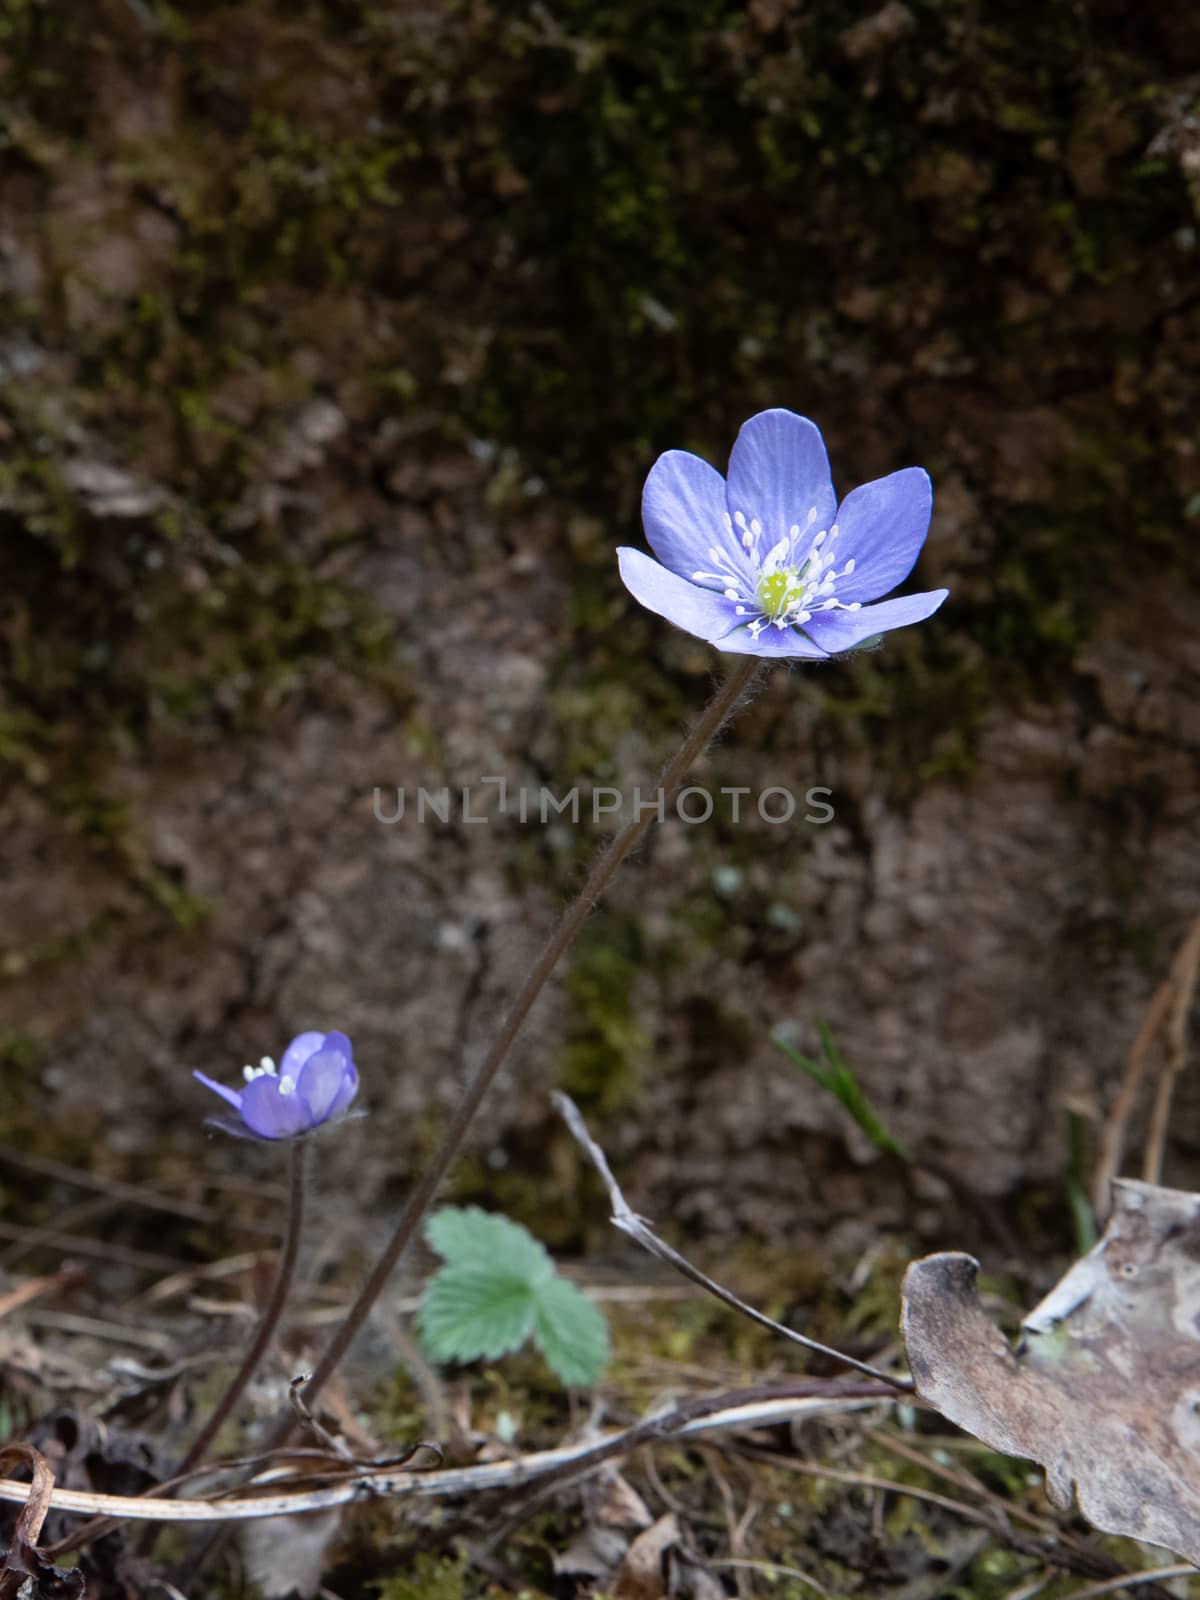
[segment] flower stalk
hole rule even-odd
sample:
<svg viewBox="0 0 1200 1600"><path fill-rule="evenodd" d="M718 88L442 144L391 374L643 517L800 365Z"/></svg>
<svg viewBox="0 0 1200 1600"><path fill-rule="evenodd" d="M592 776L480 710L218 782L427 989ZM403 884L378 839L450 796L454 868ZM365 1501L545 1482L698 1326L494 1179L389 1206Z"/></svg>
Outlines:
<svg viewBox="0 0 1200 1600"><path fill-rule="evenodd" d="M176 1475L185 1475L201 1463L222 1426L238 1402L270 1346L287 1303L294 1278L303 1224L308 1145L304 1140L293 1140L289 1146L289 1195L287 1223L274 1283L254 1336L234 1376L176 1469Z"/></svg>
<svg viewBox="0 0 1200 1600"><path fill-rule="evenodd" d="M391 1238L362 1287L354 1303L301 1392L302 1401L311 1406L344 1357L417 1230L457 1154L484 1099L540 993L590 913L609 888L618 871L649 830L655 815L653 808L627 823L601 853L575 900L570 904L529 972L500 1029L445 1130L431 1160L412 1189ZM738 707L761 663L750 656L736 665L694 724L676 753L663 769L659 784L668 804L693 765ZM280 1421L266 1448L276 1449L286 1441L296 1424L290 1416Z"/></svg>
<svg viewBox="0 0 1200 1600"><path fill-rule="evenodd" d="M289 1193L287 1219L281 1251L271 1292L252 1339L234 1375L176 1468L173 1477L182 1479L202 1463L221 1428L235 1408L273 1341L289 1298L294 1278L304 1217L304 1199L308 1160L308 1143L303 1139L294 1139L289 1142ZM146 1531L139 1552L144 1557L149 1557L160 1530L152 1524Z"/></svg>

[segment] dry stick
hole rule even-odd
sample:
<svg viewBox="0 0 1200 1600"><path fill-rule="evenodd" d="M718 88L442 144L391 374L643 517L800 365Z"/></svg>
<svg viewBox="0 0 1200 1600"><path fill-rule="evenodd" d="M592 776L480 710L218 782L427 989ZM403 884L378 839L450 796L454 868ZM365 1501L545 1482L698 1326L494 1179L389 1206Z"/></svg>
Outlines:
<svg viewBox="0 0 1200 1600"><path fill-rule="evenodd" d="M1140 1572L1127 1572L1105 1582L1074 1591L1068 1600L1095 1600L1099 1597L1145 1585L1155 1584L1183 1577L1195 1577L1196 1569L1190 1564L1176 1564Z"/></svg>
<svg viewBox="0 0 1200 1600"><path fill-rule="evenodd" d="M28 1279L4 1295L0 1295L0 1318L44 1294L79 1285L86 1280L86 1274L77 1266L68 1264L52 1274Z"/></svg>
<svg viewBox="0 0 1200 1600"><path fill-rule="evenodd" d="M805 1584L824 1597L831 1592L809 1575L797 1568L769 1560L743 1559L736 1558L714 1559L710 1557L705 1559L704 1566L708 1569L746 1570L752 1573L759 1572L772 1578L780 1576L789 1577Z"/></svg>
<svg viewBox="0 0 1200 1600"><path fill-rule="evenodd" d="M156 1274L179 1271L180 1259L121 1245L113 1241L97 1239L53 1229L30 1228L0 1220L0 1240L14 1240L24 1244L35 1231L37 1245L51 1247L69 1257L95 1257L110 1263L115 1262Z"/></svg>
<svg viewBox="0 0 1200 1600"><path fill-rule="evenodd" d="M396 1461L359 1465L331 1459L327 1452L291 1451L288 1459L320 1461L319 1486L289 1490L260 1478L250 1493L208 1500L164 1498L163 1493L131 1496L53 1489L49 1502L51 1509L71 1514L100 1514L110 1518L200 1525L326 1510L374 1496L437 1498L560 1483L591 1472L603 1463L649 1444L725 1429L743 1430L857 1410L875 1403L893 1403L893 1389L860 1379L827 1380L803 1379L694 1398L594 1443L580 1442L512 1459L459 1468L396 1474ZM31 1497L30 1485L0 1478L0 1501L23 1504ZM241 1470L264 1465L272 1458L258 1455L253 1462L222 1463L220 1470ZM51 1548L56 1556L70 1548L64 1539ZM204 1473L219 1471L215 1464Z"/></svg>
<svg viewBox="0 0 1200 1600"><path fill-rule="evenodd" d="M459 1150L475 1116L540 993L597 902L601 899L624 861L640 843L652 824L653 809L627 823L598 858L575 901L570 905L527 976L499 1032L441 1138L433 1158L412 1189L391 1238L301 1394L309 1408L344 1357L409 1244ZM747 657L735 667L695 722L679 750L662 772L658 785L668 800L738 705L761 664L756 657ZM267 1448L278 1448L288 1440L297 1424L289 1412L272 1431Z"/></svg>
<svg viewBox="0 0 1200 1600"><path fill-rule="evenodd" d="M1185 1067L1187 1058L1187 1024L1200 970L1200 917L1197 917L1173 961L1170 975L1172 992L1164 1027L1164 1065L1156 1090L1143 1165L1143 1180L1149 1183L1160 1184L1170 1110L1175 1084Z"/></svg>
<svg viewBox="0 0 1200 1600"><path fill-rule="evenodd" d="M217 1208L179 1199L143 1185L111 1179L6 1144L0 1146L0 1162L80 1188L92 1190L112 1200L168 1213L197 1222L218 1223L226 1220ZM267 1231L262 1224L243 1224L246 1231Z"/></svg>
<svg viewBox="0 0 1200 1600"><path fill-rule="evenodd" d="M1104 1129L1093 1185L1092 1203L1098 1219L1104 1219L1109 1213L1111 1202L1111 1184L1120 1171L1128 1126L1145 1073L1149 1054L1165 1017L1171 992L1170 978L1159 985L1145 1013L1129 1052L1124 1072Z"/></svg>
<svg viewBox="0 0 1200 1600"><path fill-rule="evenodd" d="M32 1225L22 1231L12 1244L0 1254L0 1272L10 1272L29 1255L42 1246L53 1241L54 1236L75 1230L85 1225L93 1227L115 1209L119 1203L111 1197L89 1194L86 1198L56 1212L50 1221Z"/></svg>
<svg viewBox="0 0 1200 1600"><path fill-rule="evenodd" d="M308 1144L305 1139L293 1139L289 1149L289 1206L282 1250L270 1296L254 1336L236 1372L176 1469L176 1476L185 1476L201 1463L221 1428L254 1375L276 1332L288 1299L294 1277L303 1222L304 1190ZM156 1541L158 1529L150 1528L145 1532L138 1553L148 1559Z"/></svg>
<svg viewBox="0 0 1200 1600"><path fill-rule="evenodd" d="M1058 1526L1049 1518L1030 1511L1020 1504L1006 1500L991 1490L970 1472L958 1465L948 1466L936 1460L931 1452L909 1446L893 1434L867 1427L866 1436L889 1452L911 1462L927 1473L952 1483L959 1489L975 1494L980 1500L994 1509L999 1517L1017 1519L1046 1536L1053 1537L1061 1535Z"/></svg>
<svg viewBox="0 0 1200 1600"><path fill-rule="evenodd" d="M169 1498L182 1488L219 1475L267 1473L267 1469L279 1470L280 1454L257 1456L219 1460L161 1481L139 1495L127 1497L79 1493L67 1501L52 1501L53 1510L90 1510L97 1513L95 1518L44 1549L44 1554L53 1559L68 1554L117 1527L123 1519L142 1521L179 1521L184 1514L175 1515L175 1502ZM328 1476L331 1466L342 1476L347 1476L345 1458L323 1449L294 1449L286 1454L290 1467L311 1465L314 1472ZM411 1456L427 1446L422 1442L402 1456L370 1464L371 1470L380 1470L407 1463ZM170 1507L172 1515L152 1517L142 1513L141 1507L149 1507L150 1512ZM11 1499L8 1482L0 1479L0 1500ZM360 1463L355 1465L358 1474L365 1470ZM439 1455L441 1447L429 1446ZM199 1504L212 1504L198 1499Z"/></svg>
<svg viewBox="0 0 1200 1600"><path fill-rule="evenodd" d="M1102 1220L1109 1214L1111 1182L1120 1172L1128 1126L1145 1073L1150 1052L1165 1022L1175 988L1173 963L1172 969L1156 990L1146 1011L1129 1052L1124 1072L1104 1130L1093 1185L1092 1203L1098 1218Z"/></svg>
<svg viewBox="0 0 1200 1600"><path fill-rule="evenodd" d="M912 1378L895 1376L788 1328L747 1304L729 1290L710 1278L652 1231L648 1224L630 1208L612 1173L603 1151L590 1136L583 1118L572 1100L564 1093L555 1091L552 1098L572 1134L591 1159L608 1191L613 1224L637 1244L727 1305L760 1325L809 1350L827 1356L879 1380L898 1392L913 1393L915 1386Z"/></svg>

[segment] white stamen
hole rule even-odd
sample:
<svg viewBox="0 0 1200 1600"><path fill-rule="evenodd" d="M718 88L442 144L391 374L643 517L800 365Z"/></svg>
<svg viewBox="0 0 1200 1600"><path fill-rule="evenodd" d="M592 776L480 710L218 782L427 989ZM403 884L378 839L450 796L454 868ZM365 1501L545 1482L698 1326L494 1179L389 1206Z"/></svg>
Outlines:
<svg viewBox="0 0 1200 1600"><path fill-rule="evenodd" d="M806 526L811 527L817 517L817 509L814 505L807 513Z"/></svg>
<svg viewBox="0 0 1200 1600"><path fill-rule="evenodd" d="M747 526L746 520L743 512L739 511L734 514L734 521L739 528L744 530Z"/></svg>
<svg viewBox="0 0 1200 1600"><path fill-rule="evenodd" d="M723 524L727 533L732 533L733 525L730 514L726 511L723 515Z"/></svg>
<svg viewBox="0 0 1200 1600"><path fill-rule="evenodd" d="M839 536L840 532L840 528L838 524L834 523L829 530L831 539Z"/></svg>
<svg viewBox="0 0 1200 1600"><path fill-rule="evenodd" d="M764 574L771 575L776 571L782 558L787 554L790 548L789 540L785 538L778 541L768 553L761 566L761 570Z"/></svg>
<svg viewBox="0 0 1200 1600"><path fill-rule="evenodd" d="M850 558L844 567L842 576L848 576L855 570L856 562L854 558Z"/></svg>
<svg viewBox="0 0 1200 1600"><path fill-rule="evenodd" d="M724 597L731 600L737 600L739 597L738 590L730 588L724 591Z"/></svg>
<svg viewBox="0 0 1200 1600"><path fill-rule="evenodd" d="M274 1060L270 1057L265 1055L260 1059L259 1066L262 1071L273 1075L277 1070Z"/></svg>
<svg viewBox="0 0 1200 1600"><path fill-rule="evenodd" d="M746 607L742 605L737 605L735 615L742 616L746 615Z"/></svg>
<svg viewBox="0 0 1200 1600"><path fill-rule="evenodd" d="M285 1075L279 1079L279 1092L281 1096L291 1096L295 1091L295 1084L291 1077Z"/></svg>
<svg viewBox="0 0 1200 1600"><path fill-rule="evenodd" d="M827 530L822 530L815 535L811 549L815 552L827 538Z"/></svg>
<svg viewBox="0 0 1200 1600"><path fill-rule="evenodd" d="M762 530L761 522L756 518L751 520L750 525L750 530L756 537L761 534Z"/></svg>
<svg viewBox="0 0 1200 1600"><path fill-rule="evenodd" d="M792 525L789 529L789 538L795 540L799 535L801 531L799 525Z"/></svg>
<svg viewBox="0 0 1200 1600"><path fill-rule="evenodd" d="M845 608L851 611L856 611L861 609L861 602L851 602Z"/></svg>
<svg viewBox="0 0 1200 1600"><path fill-rule="evenodd" d="M745 549L749 550L752 546L754 541L753 534L747 531L743 533L741 542Z"/></svg>

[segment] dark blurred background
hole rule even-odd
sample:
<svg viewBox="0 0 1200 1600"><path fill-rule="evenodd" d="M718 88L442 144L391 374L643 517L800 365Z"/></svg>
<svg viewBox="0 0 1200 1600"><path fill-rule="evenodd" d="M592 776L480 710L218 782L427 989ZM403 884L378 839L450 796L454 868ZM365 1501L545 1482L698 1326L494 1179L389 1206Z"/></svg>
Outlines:
<svg viewBox="0 0 1200 1600"><path fill-rule="evenodd" d="M196 1198L217 1173L272 1176L269 1151L206 1141L194 1066L226 1079L303 1028L343 1028L355 1040L370 1116L322 1143L327 1228L336 1240L391 1207L601 834L589 825L378 823L372 794L506 776L511 785L647 782L720 669L711 650L636 609L617 581L614 545L640 541L639 486L659 450L686 446L722 466L740 421L769 404L811 415L826 432L838 490L914 462L934 477L934 525L916 579L952 594L935 619L848 663L770 671L764 691L703 767L699 782L832 789L833 823L667 825L591 922L494 1093L454 1192L509 1209L554 1245L575 1247L604 1214L547 1106L552 1083L579 1097L638 1204L686 1237L863 1247L885 1227L953 1246L974 1224L935 1180L914 1195L769 1040L780 1026L810 1052L822 1017L895 1134L979 1195L1066 1238L1067 1110L1093 1144L1145 1005L1200 902L1198 696L1200 26L1186 5L1045 3L555 0L525 5L1 0L0 22L0 1144ZM1165 1180L1200 1178L1197 1091L1182 1085ZM45 1221L64 1196L0 1161L10 1217ZM108 1221L109 1237L146 1244L133 1211Z"/></svg>

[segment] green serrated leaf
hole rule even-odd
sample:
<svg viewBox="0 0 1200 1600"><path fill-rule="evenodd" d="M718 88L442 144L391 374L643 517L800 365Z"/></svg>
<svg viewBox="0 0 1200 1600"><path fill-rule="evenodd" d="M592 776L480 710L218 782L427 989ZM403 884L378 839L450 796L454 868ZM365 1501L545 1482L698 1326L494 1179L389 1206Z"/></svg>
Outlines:
<svg viewBox="0 0 1200 1600"><path fill-rule="evenodd" d="M565 1385L588 1386L597 1381L608 1359L609 1348L608 1329L604 1317L588 1296L567 1279L557 1276L537 1289L535 1301L535 1340L552 1369Z"/></svg>
<svg viewBox="0 0 1200 1600"><path fill-rule="evenodd" d="M456 1261L441 1268L426 1285L416 1317L426 1349L434 1360L470 1361L496 1358L519 1348L535 1329L535 1289L524 1275L506 1270L502 1265L470 1261Z"/></svg>
<svg viewBox="0 0 1200 1600"><path fill-rule="evenodd" d="M435 1212L426 1223L426 1236L432 1248L450 1264L474 1264L502 1269L532 1286L553 1276L553 1262L544 1247L522 1226L502 1216L486 1212L477 1207L446 1207Z"/></svg>

